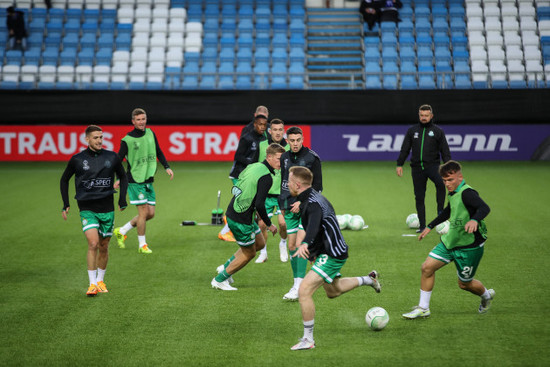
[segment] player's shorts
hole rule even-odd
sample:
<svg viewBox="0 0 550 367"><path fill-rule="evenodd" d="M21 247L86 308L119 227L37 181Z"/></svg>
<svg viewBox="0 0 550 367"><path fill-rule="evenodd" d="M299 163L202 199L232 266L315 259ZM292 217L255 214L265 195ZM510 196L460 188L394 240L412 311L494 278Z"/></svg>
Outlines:
<svg viewBox="0 0 550 367"><path fill-rule="evenodd" d="M250 224L245 224L233 221L228 217L226 217L228 226L233 234L238 245L246 247L249 246L254 245L256 236L261 233L260 229L257 223L254 221Z"/></svg>
<svg viewBox="0 0 550 367"><path fill-rule="evenodd" d="M114 213L113 211L105 213L97 213L87 210L85 210L80 212L83 233L90 229L96 228L102 237L112 237L114 224Z"/></svg>
<svg viewBox="0 0 550 367"><path fill-rule="evenodd" d="M435 246L429 254L429 257L447 263L454 261L457 271L458 278L464 282L468 282L472 281L483 256L484 250L484 243L477 247L469 248L463 248L447 249L444 244L440 242L437 246Z"/></svg>
<svg viewBox="0 0 550 367"><path fill-rule="evenodd" d="M270 218L274 215L278 215L282 213L279 209L278 201L277 197L267 197L265 201L265 207L269 217Z"/></svg>
<svg viewBox="0 0 550 367"><path fill-rule="evenodd" d="M287 228L287 234L290 234L297 233L300 225L301 225L301 219L300 214L296 214L291 212L290 209L285 211L285 215L284 216Z"/></svg>
<svg viewBox="0 0 550 367"><path fill-rule="evenodd" d="M315 272L325 280L325 282L331 284L334 280L336 278L341 276L340 271L347 259L340 260L333 258L326 254L321 254L323 255L318 256L316 260L311 269L311 270Z"/></svg>
<svg viewBox="0 0 550 367"><path fill-rule="evenodd" d="M147 204L155 206L156 202L156 197L154 189L152 183L129 183L128 188L128 193L130 200L130 204L135 205L141 205Z"/></svg>

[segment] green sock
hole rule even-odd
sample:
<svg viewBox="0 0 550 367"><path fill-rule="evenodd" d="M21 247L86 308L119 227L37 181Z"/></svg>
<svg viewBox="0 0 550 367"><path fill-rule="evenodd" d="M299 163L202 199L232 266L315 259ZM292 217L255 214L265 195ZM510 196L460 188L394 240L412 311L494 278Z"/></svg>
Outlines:
<svg viewBox="0 0 550 367"><path fill-rule="evenodd" d="M305 259L301 257L297 257L296 272L296 276L294 277L300 278L304 278L306 274L308 260Z"/></svg>
<svg viewBox="0 0 550 367"><path fill-rule="evenodd" d="M228 279L231 276L226 272L225 268L223 271L218 274L215 278L216 281L218 282L222 282Z"/></svg>
<svg viewBox="0 0 550 367"><path fill-rule="evenodd" d="M295 250L289 250L290 257L290 261L293 274L293 278L296 278L297 270L298 258L293 256L297 251L297 249Z"/></svg>
<svg viewBox="0 0 550 367"><path fill-rule="evenodd" d="M234 254L233 256L226 261L226 263L224 263L224 269L226 269L229 265L235 258Z"/></svg>

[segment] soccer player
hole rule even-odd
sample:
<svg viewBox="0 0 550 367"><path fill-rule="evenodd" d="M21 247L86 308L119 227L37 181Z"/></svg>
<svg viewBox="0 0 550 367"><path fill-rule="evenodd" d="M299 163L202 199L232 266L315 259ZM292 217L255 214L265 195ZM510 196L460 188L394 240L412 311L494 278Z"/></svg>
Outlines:
<svg viewBox="0 0 550 367"><path fill-rule="evenodd" d="M274 236L277 232L277 227L272 223L266 212L265 200L273 182L274 171L280 168L280 158L285 149L278 144L274 143L267 148L266 160L248 165L241 173L238 180L232 189L233 195L226 212L227 220L230 229L234 235L239 248L235 254L224 264L217 268L218 274L211 282L212 287L223 290L238 290L229 284L233 281L232 275L241 269L256 256L256 252L265 246L265 239L255 220L256 213Z"/></svg>
<svg viewBox="0 0 550 367"><path fill-rule="evenodd" d="M250 164L258 162L259 154L259 146L261 141L267 140L267 135L266 133L268 117L262 114L255 114L252 131L241 136L234 157L234 162L229 177L234 185L238 179L241 172ZM225 225L219 233L218 238L222 240L234 242L235 240L234 236L231 232L226 222Z"/></svg>
<svg viewBox="0 0 550 367"><path fill-rule="evenodd" d="M286 225L284 217L279 209L278 202L278 195L280 194L281 182L281 175L280 170L276 170L272 186L266 199L266 211L271 219L275 212L278 220L279 232L281 239L279 245L280 255L280 259L283 263L288 261L288 255L286 243L287 234L286 231ZM259 157L261 163L266 157L266 148L272 143L277 143L284 147L287 152L289 150L289 146L284 138L284 122L279 119L273 119L270 123L270 127L268 139L260 142ZM266 246L260 252L255 262L262 263L267 260L267 226L260 220L258 224L266 240Z"/></svg>
<svg viewBox="0 0 550 367"><path fill-rule="evenodd" d="M312 171L313 175L312 187L318 192L322 192L322 179L321 162L319 156L312 150L303 145L303 133L301 129L297 127L292 127L287 130L287 139L290 149L281 156L281 193L279 197L279 206L284 216L286 224L288 237L287 238L288 249L291 256L290 261L293 274L294 283L290 289L283 297L283 299L294 301L298 300L298 291L301 282L306 274L307 264L307 260L301 257L292 256L297 252L296 244L298 239L304 236L303 230L299 230L300 220L299 207L300 203L290 194L288 187L289 169L293 166L301 166L306 167Z"/></svg>
<svg viewBox="0 0 550 367"><path fill-rule="evenodd" d="M114 222L114 213L113 194L117 191L113 188L115 172L120 181L120 191L118 205L121 211L127 207L126 196L128 184L127 178L118 155L114 152L102 149L103 139L103 133L101 127L94 125L89 125L85 131L85 138L89 148L72 156L60 180L60 189L63 202L62 216L65 221L70 210L68 187L70 178L75 174L75 196L79 208L83 231L88 243L87 260L87 266L89 278L89 287L86 293L89 296L95 296L98 292L103 293L108 292L104 280L108 259L108 245L112 234Z"/></svg>
<svg viewBox="0 0 550 367"><path fill-rule="evenodd" d="M403 314L403 318L412 319L430 316L429 304L435 281L435 272L444 266L454 261L457 271L459 287L481 297L481 301L478 311L483 314L488 310L496 292L492 289L486 289L482 283L474 278L484 252L484 246L487 236L487 231L484 219L490 212L489 206L483 201L475 190L466 183L463 177L461 165L457 162L451 160L441 166L439 172L448 191L449 204L422 232L417 239L421 240L426 237L434 227L448 219L450 223L449 232L441 236L439 244L433 248L422 265L421 272L421 287L419 304L410 312Z"/></svg>
<svg viewBox="0 0 550 367"><path fill-rule="evenodd" d="M118 155L122 161L126 157L129 183L129 190L130 204L136 205L138 214L123 226L115 229L114 233L120 248L125 248L125 241L130 230L137 227L137 232L139 245L138 252L142 254L152 254L146 240L146 222L154 217L155 213L156 198L153 186L154 178L157 167L157 159L159 160L172 180L174 175L159 145L156 137L152 130L146 127L147 121L147 114L142 108L137 108L132 111L132 123L135 128L122 139Z"/></svg>
<svg viewBox="0 0 550 367"><path fill-rule="evenodd" d="M451 159L450 150L443 130L433 122L433 113L431 105L422 105L419 109L419 124L414 125L409 128L403 141L399 156L397 160L396 174L401 178L403 174L403 165L412 148L412 152L410 162L417 214L420 222L420 227L416 233L422 232L426 225L425 204L425 197L427 181L429 179L435 184L436 192L437 212L440 213L443 209L445 201L445 187L437 169L441 162L445 163Z"/></svg>
<svg viewBox="0 0 550 367"><path fill-rule="evenodd" d="M341 233L334 210L330 202L318 192L312 188L312 184L314 176L310 170L304 167L296 166L290 168L288 187L291 195L299 199L302 224L305 230L305 237L292 257L312 260L314 264L301 283L299 290L299 298L303 321L304 331L303 338L290 349L295 350L311 349L315 347L313 335L315 308L313 295L322 285L328 298L334 298L363 285L371 286L378 294L381 289L378 279L378 274L375 270L366 276L341 278L340 271L348 257L348 247Z"/></svg>

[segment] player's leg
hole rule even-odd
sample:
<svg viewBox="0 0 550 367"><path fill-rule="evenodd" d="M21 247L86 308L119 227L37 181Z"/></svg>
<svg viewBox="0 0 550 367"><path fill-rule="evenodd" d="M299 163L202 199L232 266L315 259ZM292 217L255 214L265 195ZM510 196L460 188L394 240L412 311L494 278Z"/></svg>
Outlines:
<svg viewBox="0 0 550 367"><path fill-rule="evenodd" d="M212 287L223 290L237 290L237 288L232 287L229 283L228 279L245 266L256 256L256 251L259 250L265 246L265 240L256 222L249 225L235 222L228 218L228 224L232 232L234 233L236 241L240 248L234 255L232 260L230 259L224 268L211 282ZM252 235L254 235L254 239L251 240Z"/></svg>
<svg viewBox="0 0 550 367"><path fill-rule="evenodd" d="M425 201L425 194L426 190L427 178L424 173L420 168L412 168L411 172L413 184L414 193L415 197L415 205L420 224L420 226L417 232L421 232L426 226Z"/></svg>
<svg viewBox="0 0 550 367"><path fill-rule="evenodd" d="M315 303L314 305L313 295L317 289L323 285L324 279L312 270L305 277L301 284L299 293L300 295L299 299L302 316L304 332L303 335L298 344L294 345L290 350L296 350L311 349L315 347L313 335L315 311Z"/></svg>
<svg viewBox="0 0 550 367"><path fill-rule="evenodd" d="M481 301L478 311L481 313L485 313L490 307L495 294L495 290L486 288L481 281L474 279L475 274L478 268L484 252L484 247L483 244L479 247L459 250L455 250L455 263L457 270L458 280L458 284L460 288L478 296L481 297Z"/></svg>
<svg viewBox="0 0 550 367"><path fill-rule="evenodd" d="M147 203L146 194L143 184L133 183L128 183L128 192L129 200L130 204L139 206ZM138 215L134 217L124 225L120 227L115 228L114 233L115 238L117 239L117 243L120 248L125 248L125 241L127 238L127 233L131 230L136 227L139 216L139 208L138 211Z"/></svg>
<svg viewBox="0 0 550 367"><path fill-rule="evenodd" d="M228 225L226 216L224 215L223 220L224 218L224 226L220 231L218 234L218 239L230 242L235 242L235 238ZM232 181L232 185L235 185L237 183L238 179L230 177L231 181Z"/></svg>
<svg viewBox="0 0 550 367"><path fill-rule="evenodd" d="M412 311L404 314L402 316L408 319L413 319L421 317L426 317L430 316L429 305L433 288L435 283L435 272L442 267L449 263L453 260L452 255L445 247L442 243L439 243L430 253L422 265L421 270L421 285L419 301L418 305L414 307Z"/></svg>
<svg viewBox="0 0 550 367"><path fill-rule="evenodd" d="M279 243L280 259L283 262L287 262L288 260L287 241L287 228L285 220L283 214L279 212L277 216L278 217L279 233L281 239Z"/></svg>
<svg viewBox="0 0 550 367"><path fill-rule="evenodd" d="M439 173L439 166L434 166L426 169L426 173L428 174L428 178L434 183L436 191L436 195L437 211L438 214L442 212L444 208L446 193L446 189L443 181Z"/></svg>
<svg viewBox="0 0 550 367"><path fill-rule="evenodd" d="M137 205L138 214L136 218L136 225L138 237L139 249L139 253L149 254L152 253L147 244L146 237L146 223L149 218L154 215L154 209L155 207L148 204Z"/></svg>
<svg viewBox="0 0 550 367"><path fill-rule="evenodd" d="M297 251L298 240L299 234L300 218L299 214L295 214L289 211L286 211L284 216L287 227L287 240L290 258L290 262L293 275L293 285L289 291L283 296L283 299L294 301L298 299L298 290L306 272L307 266L307 260L294 255Z"/></svg>
<svg viewBox="0 0 550 367"><path fill-rule="evenodd" d="M99 244L97 256L97 283L98 291L102 293L107 293L108 291L104 281L108 260L108 248L111 237L113 235L114 219L114 212L109 212L107 213L98 213L97 215L100 223L99 232Z"/></svg>
<svg viewBox="0 0 550 367"><path fill-rule="evenodd" d="M83 227L83 231L88 244L87 257L87 268L89 279L89 286L86 294L89 296L93 296L98 293L97 282L97 260L100 238L98 230L99 226L99 223L93 212L89 211L82 211L80 214Z"/></svg>

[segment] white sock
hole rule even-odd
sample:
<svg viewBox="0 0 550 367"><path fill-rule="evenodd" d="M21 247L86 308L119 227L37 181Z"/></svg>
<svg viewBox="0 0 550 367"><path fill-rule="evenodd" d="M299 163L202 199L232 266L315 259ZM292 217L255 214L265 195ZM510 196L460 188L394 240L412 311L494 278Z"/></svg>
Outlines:
<svg viewBox="0 0 550 367"><path fill-rule="evenodd" d="M230 230L227 224L226 223L222 229L221 229L220 233L223 235L230 231Z"/></svg>
<svg viewBox="0 0 550 367"><path fill-rule="evenodd" d="M90 283L90 285L95 284L97 284L96 273L98 272L95 270L88 270L89 279Z"/></svg>
<svg viewBox="0 0 550 367"><path fill-rule="evenodd" d="M433 291L426 291L420 290L420 296L419 307L420 307L424 309L429 309L429 305L432 292Z"/></svg>
<svg viewBox="0 0 550 367"><path fill-rule="evenodd" d="M314 320L310 320L312 321L303 321L304 329L304 334L303 338L310 340L308 341L312 341L314 340L313 338Z"/></svg>
<svg viewBox="0 0 550 367"><path fill-rule="evenodd" d="M486 287L484 292L481 296L481 298L485 299L486 300L492 299L491 298L491 296L487 289L486 290Z"/></svg>
<svg viewBox="0 0 550 367"><path fill-rule="evenodd" d="M139 236L138 234L138 238L139 246L140 248L146 245L146 238L145 234L144 236Z"/></svg>
<svg viewBox="0 0 550 367"><path fill-rule="evenodd" d="M262 249L261 249L260 253L263 254L267 254L267 245Z"/></svg>
<svg viewBox="0 0 550 367"><path fill-rule="evenodd" d="M363 276L361 277L357 277L357 278L359 282L359 286L366 285L372 285L373 283L373 281L371 277L369 276Z"/></svg>
<svg viewBox="0 0 550 367"><path fill-rule="evenodd" d="M134 225L133 227L130 221L120 228L120 233L124 235L126 235L130 230L134 228Z"/></svg>
<svg viewBox="0 0 550 367"><path fill-rule="evenodd" d="M286 239L282 239L282 237L279 244L281 246L286 246L287 239L286 241Z"/></svg>
<svg viewBox="0 0 550 367"><path fill-rule="evenodd" d="M97 282L102 281L104 280L104 276L105 276L106 269L100 269L98 266L97 272L97 276L96 278Z"/></svg>
<svg viewBox="0 0 550 367"><path fill-rule="evenodd" d="M294 287L297 289L299 289L300 286L302 281L303 281L303 278L294 278Z"/></svg>

